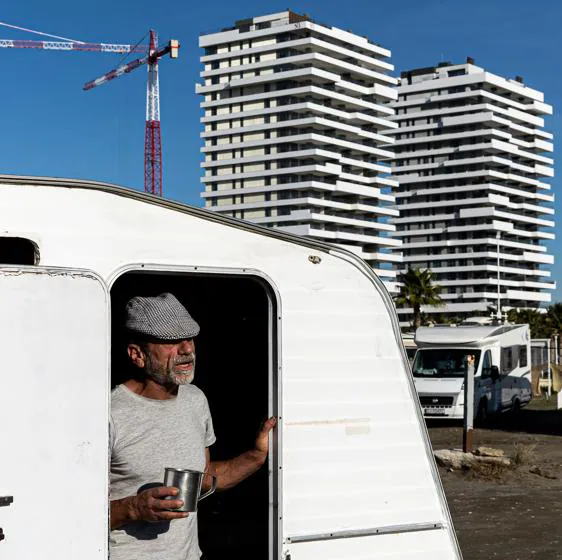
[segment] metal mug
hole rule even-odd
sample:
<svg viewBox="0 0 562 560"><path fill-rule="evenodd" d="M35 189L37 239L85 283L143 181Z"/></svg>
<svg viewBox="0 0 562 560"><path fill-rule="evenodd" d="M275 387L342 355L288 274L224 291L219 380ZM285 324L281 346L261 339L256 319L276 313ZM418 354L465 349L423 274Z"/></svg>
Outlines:
<svg viewBox="0 0 562 560"><path fill-rule="evenodd" d="M177 496L169 496L164 499L171 500L182 500L184 503L182 507L169 511L190 512L196 512L198 502L216 491L216 476L208 475L212 477L212 482L210 490L201 495L201 488L203 477L206 473L188 469L165 468L164 486L177 488L179 492Z"/></svg>

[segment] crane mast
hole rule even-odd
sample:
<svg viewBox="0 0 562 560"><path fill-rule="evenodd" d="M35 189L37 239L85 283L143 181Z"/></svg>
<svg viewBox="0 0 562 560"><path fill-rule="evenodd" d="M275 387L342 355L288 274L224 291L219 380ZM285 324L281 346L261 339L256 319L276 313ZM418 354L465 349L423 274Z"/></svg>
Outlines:
<svg viewBox="0 0 562 560"><path fill-rule="evenodd" d="M146 112L145 143L145 149L144 156L145 168L144 179L145 191L160 196L162 195L162 153L160 119L160 107L159 88L158 67L157 44L158 40L156 32L150 30L150 39L147 87Z"/></svg>
<svg viewBox="0 0 562 560"><path fill-rule="evenodd" d="M155 30L150 30L150 41L147 56L132 61L84 85L83 90L90 90L122 75L128 73L142 65L147 64L148 71L146 97L146 114L144 160L144 191L162 197L162 150L160 120L160 107L158 65L159 59L168 53L171 58L178 58L179 42L173 39L163 48L158 49L158 38Z"/></svg>

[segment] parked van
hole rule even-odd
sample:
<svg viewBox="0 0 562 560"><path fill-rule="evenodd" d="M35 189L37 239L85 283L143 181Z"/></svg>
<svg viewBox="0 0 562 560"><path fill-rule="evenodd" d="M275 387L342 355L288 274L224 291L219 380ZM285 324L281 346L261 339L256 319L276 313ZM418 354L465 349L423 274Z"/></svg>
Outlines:
<svg viewBox="0 0 562 560"><path fill-rule="evenodd" d="M213 495L200 503L201 546L208 560L230 557L250 560L387 559L461 559L461 555L409 370L392 301L380 280L366 263L342 249L110 185L72 180L0 176L0 345L2 353L0 380L0 418L2 449L0 480L0 523L6 538L0 542L1 560L108 560L108 432L110 388L126 378L123 320L125 302L132 296L172 292L185 304L202 327L197 340L197 384L208 397L217 437L210 454L217 460L248 450L260 421L269 414L280 418L272 437L268 466L233 490Z"/></svg>
<svg viewBox="0 0 562 560"><path fill-rule="evenodd" d="M474 414L477 421L483 421L489 414L518 409L529 403L532 397L531 384L531 358L529 325L482 325L450 327L419 327L414 336L418 347L412 368L415 385L424 414L428 418L462 419L464 415L464 384L467 368L471 363L474 367Z"/></svg>

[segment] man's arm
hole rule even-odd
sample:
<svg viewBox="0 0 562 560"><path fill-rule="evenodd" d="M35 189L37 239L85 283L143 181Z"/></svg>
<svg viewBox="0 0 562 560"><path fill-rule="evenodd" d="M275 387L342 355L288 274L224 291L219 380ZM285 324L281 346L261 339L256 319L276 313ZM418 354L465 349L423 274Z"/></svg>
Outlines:
<svg viewBox="0 0 562 560"><path fill-rule="evenodd" d="M116 529L128 523L136 521L154 522L165 521L188 517L188 512L174 512L165 510L180 508L183 504L183 500L163 500L164 497L177 495L178 491L175 487L157 487L146 490L135 496L131 496L121 499L110 501L110 526L111 530Z"/></svg>
<svg viewBox="0 0 562 560"><path fill-rule="evenodd" d="M276 418L272 417L265 422L256 439L255 448L229 460L221 461L210 461L210 454L208 449L206 449L207 472L217 477L217 490L226 490L235 486L257 471L265 462L267 458L269 450L269 433L275 426L277 422ZM205 480L205 486L209 487L209 481Z"/></svg>

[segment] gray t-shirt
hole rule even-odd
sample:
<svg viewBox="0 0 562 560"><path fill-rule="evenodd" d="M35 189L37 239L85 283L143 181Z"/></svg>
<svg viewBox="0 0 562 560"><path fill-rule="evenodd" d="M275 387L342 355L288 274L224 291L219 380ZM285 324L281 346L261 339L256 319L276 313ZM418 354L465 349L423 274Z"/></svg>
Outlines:
<svg viewBox="0 0 562 560"><path fill-rule="evenodd" d="M200 389L192 385L180 386L177 397L169 400L157 400L141 397L121 384L112 391L111 402L110 443L111 449L110 500L119 499L136 494L147 487L163 484L165 467L184 468L201 471L205 471L205 448L216 442L207 400ZM197 531L197 513L191 513L187 518L155 523L137 522L127 524L110 533L110 560L198 560L201 554L198 544Z"/></svg>

